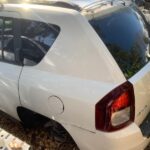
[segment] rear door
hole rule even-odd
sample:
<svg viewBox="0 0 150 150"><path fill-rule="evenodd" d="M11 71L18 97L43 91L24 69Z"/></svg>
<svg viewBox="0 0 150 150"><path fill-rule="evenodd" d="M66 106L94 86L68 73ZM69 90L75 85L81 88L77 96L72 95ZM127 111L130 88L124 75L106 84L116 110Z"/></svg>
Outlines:
<svg viewBox="0 0 150 150"><path fill-rule="evenodd" d="M60 31L60 29L58 26L34 20L22 19L21 22L21 40L22 44L21 51L22 58L23 68L19 82L19 89L21 102L23 107L24 107L44 115L49 116L57 112L62 112L63 108L62 104L58 97L54 97L54 98L56 102L52 103L56 106L54 107L53 108L50 104L51 95L53 99L53 85L51 79L51 73L48 71L44 69L43 60L45 56L50 49L57 38ZM48 58L46 61L48 64L50 61Z"/></svg>
<svg viewBox="0 0 150 150"><path fill-rule="evenodd" d="M22 66L20 66L19 59L19 50L20 48L18 40L19 40L19 25L17 19L19 16L17 13L13 12L8 12L2 11L0 14L0 109L7 113L16 118L18 118L16 111L17 106L20 106L19 94L18 89L18 81L22 70Z"/></svg>

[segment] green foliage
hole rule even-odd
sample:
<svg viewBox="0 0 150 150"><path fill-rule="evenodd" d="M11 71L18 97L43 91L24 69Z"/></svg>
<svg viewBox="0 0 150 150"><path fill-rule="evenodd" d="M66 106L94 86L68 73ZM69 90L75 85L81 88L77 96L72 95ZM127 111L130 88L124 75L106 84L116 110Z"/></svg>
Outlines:
<svg viewBox="0 0 150 150"><path fill-rule="evenodd" d="M107 45L110 50L111 48L111 53L117 62L124 74L127 79L129 79L131 77L137 72L147 63L147 59L145 55L142 55L143 53L139 45L137 44L139 43L135 43L131 50L128 51L128 52L124 50L122 50L118 47L110 45Z"/></svg>

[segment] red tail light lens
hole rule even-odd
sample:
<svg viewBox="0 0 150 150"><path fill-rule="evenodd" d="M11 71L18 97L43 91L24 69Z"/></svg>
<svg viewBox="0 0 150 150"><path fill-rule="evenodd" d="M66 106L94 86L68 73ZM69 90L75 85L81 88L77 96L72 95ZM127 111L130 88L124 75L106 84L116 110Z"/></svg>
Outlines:
<svg viewBox="0 0 150 150"><path fill-rule="evenodd" d="M135 111L135 105L134 92L132 84L129 82L127 82L123 84L116 88L105 96L103 99L96 104L95 119L96 129L99 130L109 132L117 130L122 128L128 125L132 122L134 121Z"/></svg>
<svg viewBox="0 0 150 150"><path fill-rule="evenodd" d="M118 97L119 98L115 100L112 104L112 111L114 112L125 108L129 106L130 106L130 104L128 92L124 92L123 94Z"/></svg>

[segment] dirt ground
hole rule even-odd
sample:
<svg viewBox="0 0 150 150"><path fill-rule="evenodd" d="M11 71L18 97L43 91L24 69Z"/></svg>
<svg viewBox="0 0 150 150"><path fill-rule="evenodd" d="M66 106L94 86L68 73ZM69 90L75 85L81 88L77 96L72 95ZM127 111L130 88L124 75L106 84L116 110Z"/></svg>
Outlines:
<svg viewBox="0 0 150 150"><path fill-rule="evenodd" d="M150 150L150 143L149 146L144 150Z"/></svg>
<svg viewBox="0 0 150 150"><path fill-rule="evenodd" d="M15 120L9 116L1 112L0 113L0 128L2 128L4 129L15 136L26 142L32 146L31 149L34 150L78 150L78 149L73 142L71 138L67 135L62 132L64 131L59 130L59 132L54 131L51 127L43 128L45 127L37 127L33 129L28 129L23 127L21 123ZM150 150L150 145L145 149L146 150Z"/></svg>
<svg viewBox="0 0 150 150"><path fill-rule="evenodd" d="M9 116L4 113L3 114L0 110L0 128L1 128L7 131L17 137L29 144L31 145L31 150L78 150L78 149L70 137L62 130L59 131L61 132L58 132L50 127L44 128L46 127L37 127L30 129L24 128L21 123L15 120Z"/></svg>

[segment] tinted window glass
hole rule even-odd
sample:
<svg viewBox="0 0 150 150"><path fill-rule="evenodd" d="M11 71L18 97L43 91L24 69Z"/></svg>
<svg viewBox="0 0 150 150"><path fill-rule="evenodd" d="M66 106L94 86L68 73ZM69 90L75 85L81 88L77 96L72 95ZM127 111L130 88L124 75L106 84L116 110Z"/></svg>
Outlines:
<svg viewBox="0 0 150 150"><path fill-rule="evenodd" d="M21 32L22 46L22 54L24 65L34 65L40 62L41 60L45 55L52 45L56 39L60 31L59 27L54 25L50 25L45 23L34 21L26 20L22 20L22 28Z"/></svg>
<svg viewBox="0 0 150 150"><path fill-rule="evenodd" d="M130 8L125 7L125 8L110 11L112 12L106 12L106 14L100 15L98 16L94 19L90 20L90 23L101 38L113 56L123 72L126 78L130 78L132 76L144 66L148 61L146 54L149 50L149 46L148 41L149 41L148 36L148 32L145 26L145 24L141 16L134 10Z"/></svg>

